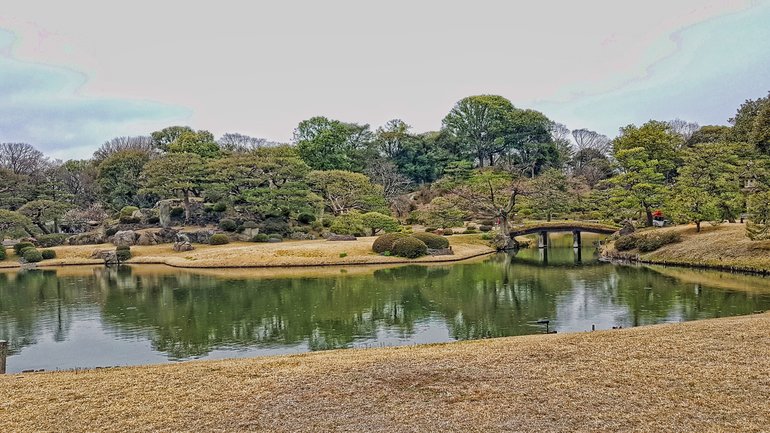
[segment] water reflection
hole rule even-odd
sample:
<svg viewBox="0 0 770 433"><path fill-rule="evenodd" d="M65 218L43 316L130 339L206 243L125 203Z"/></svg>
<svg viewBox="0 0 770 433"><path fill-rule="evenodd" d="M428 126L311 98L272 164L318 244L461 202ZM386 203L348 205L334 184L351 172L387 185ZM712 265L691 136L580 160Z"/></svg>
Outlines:
<svg viewBox="0 0 770 433"><path fill-rule="evenodd" d="M259 278L244 276L210 275L165 267L149 271L144 268L97 268L78 274L50 271L0 273L0 339L10 340L9 369L43 368L50 369L161 362L199 357L247 356L366 345L390 345L493 337L544 332L537 320L547 318L558 332L598 329L750 313L770 307L770 286L758 276L748 282L766 289L755 291L724 289L725 276L719 275L720 284L709 286L709 272L697 271L698 283L689 282L693 277L668 275L662 270L645 267L626 267L599 263L591 246L578 251L556 245L544 251L536 248L492 256L482 262L440 266L407 266L363 272Z"/></svg>

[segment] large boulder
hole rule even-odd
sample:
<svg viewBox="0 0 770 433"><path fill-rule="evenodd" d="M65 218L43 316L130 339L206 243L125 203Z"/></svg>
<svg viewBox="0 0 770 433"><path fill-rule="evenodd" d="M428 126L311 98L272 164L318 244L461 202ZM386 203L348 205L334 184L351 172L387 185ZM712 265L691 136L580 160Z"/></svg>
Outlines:
<svg viewBox="0 0 770 433"><path fill-rule="evenodd" d="M208 229L199 229L201 230L189 231L184 231L180 232L177 238L179 241L180 235L186 236L186 240L191 243L208 244L210 243L211 236L215 233L214 230Z"/></svg>
<svg viewBox="0 0 770 433"><path fill-rule="evenodd" d="M139 236L135 231L131 230L125 230L121 231L118 231L113 237L112 243L116 246L120 247L131 246L136 245L138 240Z"/></svg>
<svg viewBox="0 0 770 433"><path fill-rule="evenodd" d="M159 242L159 240L155 233L146 231L140 233L136 241L136 245L146 246L153 245L157 245Z"/></svg>
<svg viewBox="0 0 770 433"><path fill-rule="evenodd" d="M92 259L99 259L104 260L105 264L114 264L118 263L117 255L115 250L96 249L92 253L90 257Z"/></svg>
<svg viewBox="0 0 770 433"><path fill-rule="evenodd" d="M106 241L105 236L102 232L88 232L70 236L67 240L67 244L72 245L94 245L103 243Z"/></svg>
<svg viewBox="0 0 770 433"><path fill-rule="evenodd" d="M162 228L155 233L156 238L158 239L159 243L172 243L176 241L178 231L173 229L167 228Z"/></svg>
<svg viewBox="0 0 770 433"><path fill-rule="evenodd" d="M163 200L158 203L158 214L160 223L162 228L167 228L171 226L171 216L172 202L168 200Z"/></svg>
<svg viewBox="0 0 770 433"><path fill-rule="evenodd" d="M624 236L629 235L635 232L636 228L635 227L630 221L626 220L623 225L623 226L619 231L619 235Z"/></svg>
<svg viewBox="0 0 770 433"><path fill-rule="evenodd" d="M186 242L182 241L183 242L175 242L173 246L173 250L177 252L181 252L190 251L194 250L194 248L190 242Z"/></svg>

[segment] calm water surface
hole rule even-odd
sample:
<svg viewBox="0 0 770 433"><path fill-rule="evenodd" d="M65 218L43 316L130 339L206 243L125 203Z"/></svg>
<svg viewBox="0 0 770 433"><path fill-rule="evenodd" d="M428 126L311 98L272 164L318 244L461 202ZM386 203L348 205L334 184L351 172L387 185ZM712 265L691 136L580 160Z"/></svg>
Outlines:
<svg viewBox="0 0 770 433"><path fill-rule="evenodd" d="M547 252L533 248L514 254L498 254L477 262L442 266L407 266L391 268L328 268L315 271L300 270L281 274L253 271L192 271L167 268L87 268L0 273L0 338L10 342L9 373L30 369L47 370L158 363L201 358L223 358L294 353L344 347L375 347L541 333L546 329L536 321L547 318L557 332L575 332L602 329L746 314L770 309L770 280L761 277L675 268L619 266L597 262L593 248L577 252L554 241Z"/></svg>

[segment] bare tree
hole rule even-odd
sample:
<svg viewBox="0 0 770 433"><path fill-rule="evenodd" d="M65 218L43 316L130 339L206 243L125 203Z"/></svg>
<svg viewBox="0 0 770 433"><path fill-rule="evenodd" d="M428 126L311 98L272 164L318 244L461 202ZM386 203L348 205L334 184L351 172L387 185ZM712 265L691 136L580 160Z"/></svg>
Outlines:
<svg viewBox="0 0 770 433"><path fill-rule="evenodd" d="M688 122L682 119L676 118L665 123L670 127L673 132L682 137L683 141L688 141L693 135L696 132L701 128L697 123L693 122Z"/></svg>
<svg viewBox="0 0 770 433"><path fill-rule="evenodd" d="M0 167L4 168L17 175L31 175L36 173L46 165L46 160L45 156L31 145L26 143L0 143Z"/></svg>
<svg viewBox="0 0 770 433"><path fill-rule="evenodd" d="M263 138L253 137L238 133L224 133L217 142L223 150L234 152L245 152L274 144Z"/></svg>
<svg viewBox="0 0 770 433"><path fill-rule="evenodd" d="M410 179L399 172L396 166L391 162L378 159L367 168L365 172L372 182L383 186L385 198L391 203L397 197L407 192L412 183Z"/></svg>
<svg viewBox="0 0 770 433"><path fill-rule="evenodd" d="M610 140L608 137L597 132L586 129L577 129L572 131L572 135L575 141L578 151L585 149L594 149L603 154L608 154L611 149Z"/></svg>
<svg viewBox="0 0 770 433"><path fill-rule="evenodd" d="M134 150L147 153L151 155L157 153L157 149L151 136L122 136L120 137L116 137L106 142L94 153L93 158L94 162L97 164L106 159L110 156L118 152L128 150Z"/></svg>

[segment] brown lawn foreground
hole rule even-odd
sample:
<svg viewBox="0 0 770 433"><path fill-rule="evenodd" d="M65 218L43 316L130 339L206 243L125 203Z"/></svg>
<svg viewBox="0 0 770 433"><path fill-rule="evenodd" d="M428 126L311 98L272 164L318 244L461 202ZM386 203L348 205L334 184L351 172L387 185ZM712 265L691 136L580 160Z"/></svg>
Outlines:
<svg viewBox="0 0 770 433"><path fill-rule="evenodd" d="M770 420L770 313L759 315L590 333L518 337L428 346L322 352L293 356L217 361L92 371L7 376L0 378L0 432L65 431L198 431L605 431L768 431Z"/></svg>
<svg viewBox="0 0 770 433"><path fill-rule="evenodd" d="M375 237L365 237L352 241L330 242L325 240L293 241L278 243L255 243L237 242L225 245L215 246L195 244L196 249L188 252L173 252L171 244L131 247L132 257L128 264L164 264L177 267L192 268L263 267L278 267L376 264L421 263L448 262L462 260L495 252L486 242L481 240L479 235L457 235L448 238L455 254L443 256L428 256L415 259L406 259L398 257L385 257L372 252L371 248ZM104 262L88 258L95 249L115 249L111 244L81 246L63 246L51 248L57 252L57 258L40 262L39 267L86 264L99 264ZM0 262L0 268L18 268L19 264L16 257L12 256L8 260Z"/></svg>

